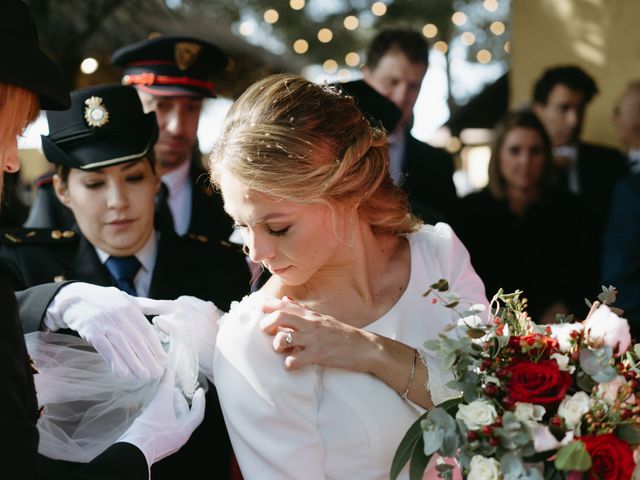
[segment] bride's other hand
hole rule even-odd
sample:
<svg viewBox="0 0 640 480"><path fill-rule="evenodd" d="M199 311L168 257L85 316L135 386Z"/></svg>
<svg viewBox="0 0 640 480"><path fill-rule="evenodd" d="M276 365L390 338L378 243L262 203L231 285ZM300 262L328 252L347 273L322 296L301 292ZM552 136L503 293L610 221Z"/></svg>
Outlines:
<svg viewBox="0 0 640 480"><path fill-rule="evenodd" d="M354 371L365 372L369 371L379 349L376 335L348 325L328 315L321 314L286 297L281 300L270 298L265 300L262 306L263 312L267 314L261 322L261 328L267 333L274 336L273 347L276 352L285 354L285 367L291 371L307 365L315 364Z"/></svg>

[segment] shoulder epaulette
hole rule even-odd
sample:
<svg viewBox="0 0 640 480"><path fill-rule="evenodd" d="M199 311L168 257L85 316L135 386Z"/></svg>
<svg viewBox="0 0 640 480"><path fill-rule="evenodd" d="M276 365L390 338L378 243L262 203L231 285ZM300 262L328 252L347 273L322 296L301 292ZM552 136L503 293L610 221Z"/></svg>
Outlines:
<svg viewBox="0 0 640 480"><path fill-rule="evenodd" d="M68 242L77 238L76 232L72 230L49 229L37 228L14 227L0 229L0 242L7 245L29 245L55 243Z"/></svg>
<svg viewBox="0 0 640 480"><path fill-rule="evenodd" d="M187 232L186 237L190 239L200 243L207 244L209 243L209 239L208 236L200 234L188 233Z"/></svg>

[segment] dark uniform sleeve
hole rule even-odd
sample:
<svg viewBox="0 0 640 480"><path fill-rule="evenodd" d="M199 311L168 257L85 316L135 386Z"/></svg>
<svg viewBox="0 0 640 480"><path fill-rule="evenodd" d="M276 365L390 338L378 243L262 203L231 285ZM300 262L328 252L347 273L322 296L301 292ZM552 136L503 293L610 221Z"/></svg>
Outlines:
<svg viewBox="0 0 640 480"><path fill-rule="evenodd" d="M0 301L2 329L0 336L0 381L2 385L0 389L0 424L7 435L4 445L0 451L0 465L2 465L3 478L36 479L36 460L38 440L38 432L36 427L37 415L37 402L33 380L33 375L27 353L22 330L19 323L18 308L11 284L6 278L0 276Z"/></svg>
<svg viewBox="0 0 640 480"><path fill-rule="evenodd" d="M125 442L119 442L114 444L88 464L79 469L71 476L71 480L146 480L149 478L148 467L143 452L133 445Z"/></svg>

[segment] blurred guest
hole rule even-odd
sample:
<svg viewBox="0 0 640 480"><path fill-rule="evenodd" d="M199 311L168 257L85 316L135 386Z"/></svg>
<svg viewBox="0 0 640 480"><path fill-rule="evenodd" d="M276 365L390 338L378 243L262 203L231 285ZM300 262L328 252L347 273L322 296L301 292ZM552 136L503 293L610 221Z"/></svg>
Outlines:
<svg viewBox="0 0 640 480"><path fill-rule="evenodd" d="M158 131L154 113L144 113L136 92L131 86L106 85L77 90L71 93L72 107L64 112L48 112L49 135L43 137L43 147L46 157L57 166L53 181L56 196L73 212L77 224L72 230L32 229L12 230L5 235L1 255L28 286L63 280L77 280L104 286L113 285L132 295L162 299L173 299L184 294L212 301L224 308L248 291L247 270L242 257L233 250L217 245L207 245L197 240L179 237L170 230L159 232L154 228L155 196L160 184L152 154ZM206 419L182 450L152 467L153 479L174 478L179 474L199 473L205 465L214 465L216 474L229 475L230 447L214 389L208 396ZM43 469L54 478L65 478L72 466L43 460ZM225 272L212 279L211 272Z"/></svg>
<svg viewBox="0 0 640 480"><path fill-rule="evenodd" d="M21 185L19 172L4 172L4 177L3 181L4 185L2 200L2 206L0 210L0 226L19 226L23 224L27 217L29 212L29 207L23 201L21 197Z"/></svg>
<svg viewBox="0 0 640 480"><path fill-rule="evenodd" d="M458 200L453 179L454 168L451 156L443 150L429 145L414 138L410 133L414 106L420 92L421 86L428 67L429 46L423 35L415 31L402 29L382 30L369 45L363 70L364 80L380 93L391 100L403 112L400 120L389 136L390 173L394 182L407 191L412 210L426 221L432 223L449 218L455 211Z"/></svg>
<svg viewBox="0 0 640 480"><path fill-rule="evenodd" d="M627 160L627 165L630 173L640 173L640 81L634 81L628 85L621 95L614 109L612 120L620 141L626 150Z"/></svg>
<svg viewBox="0 0 640 480"><path fill-rule="evenodd" d="M496 130L489 166L489 184L484 190L463 197L458 225L458 233L470 252L472 263L485 284L487 294L489 298L501 288L508 292L521 288L529 302L529 312L536 321L551 322L557 313L582 313L584 306L582 298L592 296L597 285L595 248L592 244L592 230L586 220L586 214L576 195L552 186L553 170L550 139L536 116L529 112L509 113Z"/></svg>
<svg viewBox="0 0 640 480"><path fill-rule="evenodd" d="M582 198L586 205L599 232L603 230L610 204L612 191L616 181L626 173L625 159L617 150L603 146L580 141L580 137L588 104L598 92L598 88L593 78L579 67L569 65L548 68L534 84L532 106L534 112L543 124L551 140L554 163L557 167L559 184Z"/></svg>

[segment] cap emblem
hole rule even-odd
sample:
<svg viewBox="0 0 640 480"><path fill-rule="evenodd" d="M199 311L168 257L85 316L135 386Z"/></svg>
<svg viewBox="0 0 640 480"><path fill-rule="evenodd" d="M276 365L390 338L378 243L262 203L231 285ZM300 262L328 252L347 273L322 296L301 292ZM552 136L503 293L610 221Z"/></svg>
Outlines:
<svg viewBox="0 0 640 480"><path fill-rule="evenodd" d="M174 55L176 64L181 71L185 71L193 65L197 58L202 48L202 45L190 42L179 42L175 44Z"/></svg>
<svg viewBox="0 0 640 480"><path fill-rule="evenodd" d="M99 127L103 126L109 122L109 113L101 97L93 96L85 100L85 104L84 117L88 125L92 127Z"/></svg>

